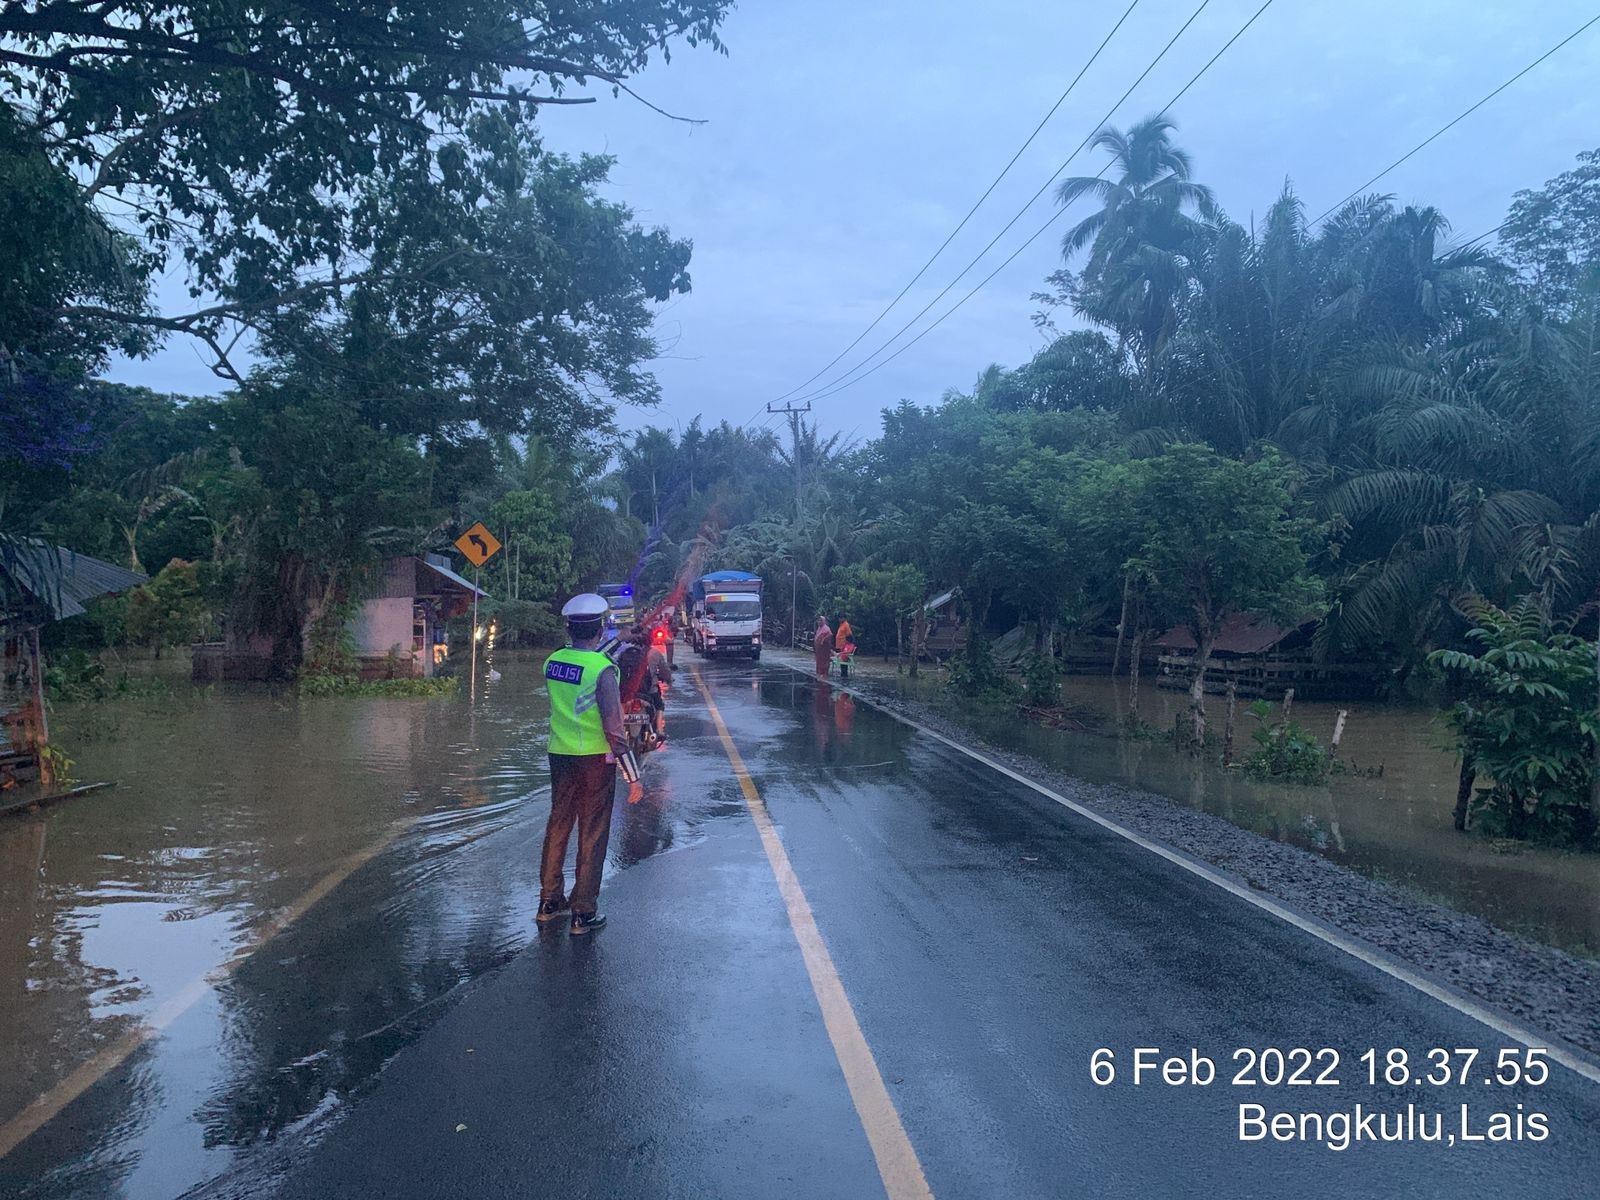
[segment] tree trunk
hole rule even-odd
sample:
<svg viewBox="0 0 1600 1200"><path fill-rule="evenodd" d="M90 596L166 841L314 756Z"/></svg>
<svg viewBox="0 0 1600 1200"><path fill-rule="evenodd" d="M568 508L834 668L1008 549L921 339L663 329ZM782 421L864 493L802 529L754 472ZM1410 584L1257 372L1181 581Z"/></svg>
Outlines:
<svg viewBox="0 0 1600 1200"><path fill-rule="evenodd" d="M1129 668L1128 723L1131 729L1137 730L1140 723L1138 704L1138 695L1144 630L1137 631L1133 639Z"/></svg>
<svg viewBox="0 0 1600 1200"><path fill-rule="evenodd" d="M1237 695L1237 680L1230 677L1227 684L1225 725L1222 755L1222 762L1224 766L1232 765Z"/></svg>
<svg viewBox="0 0 1600 1200"><path fill-rule="evenodd" d="M1596 737L1594 751L1595 756L1592 770L1589 803L1590 807L1591 830L1600 831L1600 737ZM1600 629L1597 629L1596 656L1597 682L1600 682Z"/></svg>
<svg viewBox="0 0 1600 1200"><path fill-rule="evenodd" d="M914 616L913 622L912 641L909 674L913 677L919 676L919 669L920 657L925 639L926 617L925 609L920 605Z"/></svg>
<svg viewBox="0 0 1600 1200"><path fill-rule="evenodd" d="M897 617L895 622L896 636L896 658L897 670L900 666L903 659L903 617Z"/></svg>
<svg viewBox="0 0 1600 1200"><path fill-rule="evenodd" d="M1206 728L1203 699L1205 678L1214 640L1214 634L1207 632L1200 641L1195 658L1195 675L1190 690L1192 729L1192 751L1197 754L1203 751Z"/></svg>
<svg viewBox="0 0 1600 1200"><path fill-rule="evenodd" d="M1128 619L1131 585L1131 575L1126 575L1123 593L1121 613L1117 630L1117 639L1111 671L1111 675L1114 679L1120 665Z"/></svg>
<svg viewBox="0 0 1600 1200"><path fill-rule="evenodd" d="M1457 794L1453 817L1454 828L1459 832L1467 829L1470 802L1476 778L1476 772L1464 758L1459 773Z"/></svg>

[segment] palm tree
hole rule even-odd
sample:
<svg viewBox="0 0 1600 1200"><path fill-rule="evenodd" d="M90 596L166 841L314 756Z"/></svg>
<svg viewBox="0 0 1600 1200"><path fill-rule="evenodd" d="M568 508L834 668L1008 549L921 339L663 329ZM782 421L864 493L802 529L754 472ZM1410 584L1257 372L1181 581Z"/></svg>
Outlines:
<svg viewBox="0 0 1600 1200"><path fill-rule="evenodd" d="M1330 259L1332 291L1323 315L1324 320L1345 322L1368 338L1375 330L1415 345L1447 330L1453 321L1469 314L1495 260L1482 248L1445 246L1451 226L1437 208L1410 206L1397 210L1388 196L1374 195L1353 201L1329 219L1319 243Z"/></svg>
<svg viewBox="0 0 1600 1200"><path fill-rule="evenodd" d="M1191 276L1193 258L1203 240L1204 222L1216 219L1218 212L1210 189L1193 181L1191 157L1172 143L1173 119L1160 114L1143 120L1124 132L1109 126L1096 134L1091 146L1111 153L1110 174L1065 179L1057 190L1057 201L1064 207L1087 195L1099 201L1100 208L1073 226L1062 239L1063 256L1069 261L1086 248L1089 253L1076 287L1075 304L1081 314L1115 328L1137 358L1142 375L1148 379L1157 356L1176 328L1178 304Z"/></svg>

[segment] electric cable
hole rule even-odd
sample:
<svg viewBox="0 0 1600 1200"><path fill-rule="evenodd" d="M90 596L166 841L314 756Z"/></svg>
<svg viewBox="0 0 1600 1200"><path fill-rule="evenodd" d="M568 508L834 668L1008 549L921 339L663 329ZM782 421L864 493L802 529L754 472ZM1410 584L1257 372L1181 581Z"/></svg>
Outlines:
<svg viewBox="0 0 1600 1200"><path fill-rule="evenodd" d="M1211 0L1202 0L1199 5L1184 23L1066 159L976 256L917 313L883 343L854 366L832 381L821 385L811 393L793 398L802 401L833 394L831 390L865 367L914 325L960 282L1016 224L1098 134L1108 120L1160 62L1209 4ZM1274 1L1266 0L1257 16Z"/></svg>
<svg viewBox="0 0 1600 1200"><path fill-rule="evenodd" d="M1308 227L1318 224L1406 161L1468 116L1537 67L1600 20L1600 12L1515 74L1363 184L1358 187L1309 223Z"/></svg>
<svg viewBox="0 0 1600 1200"><path fill-rule="evenodd" d="M909 349L954 313L991 281L1068 211L1061 207L1024 242L972 289L926 328L892 354L854 379L848 379L850 372L823 390L808 397L800 398L813 400L826 398L855 385L880 369ZM1249 29L1274 1L1266 0L1233 35L1167 103L1159 112L1164 113L1171 109ZM1103 178L1110 165L1108 163L1094 178ZM876 354L886 347L890 343L885 343ZM959 275L956 281L952 281L951 287L960 279ZM948 286L940 297L950 290ZM868 358L860 365L865 367Z"/></svg>
<svg viewBox="0 0 1600 1200"><path fill-rule="evenodd" d="M1308 224L1308 228L1323 221L1381 178L1388 174L1468 116L1548 59L1591 27L1600 22L1600 14L1596 14L1581 26L1497 87L1448 122L1438 130L1336 204ZM1058 219L1064 214L1065 210L1060 210L981 282L965 296L913 339L890 356L856 379L829 386L833 389L809 398L814 399L825 398L854 385L897 357L944 321L989 282ZM1498 232L1509 222L1505 222L1465 245L1471 246ZM1244 27L1248 27L1267 5L1264 4ZM1192 80L1179 94L1180 97L1196 80ZM1208 63L1206 68L1202 68L1201 75L1212 64ZM1177 96L1167 107L1176 102Z"/></svg>
<svg viewBox="0 0 1600 1200"><path fill-rule="evenodd" d="M781 402L801 391L827 372L860 343L896 306L923 276L966 225L1006 176L1072 92L1140 2L1132 0L1125 11L1027 138L950 233L901 290L860 333L831 360L806 380L773 399L771 403Z"/></svg>

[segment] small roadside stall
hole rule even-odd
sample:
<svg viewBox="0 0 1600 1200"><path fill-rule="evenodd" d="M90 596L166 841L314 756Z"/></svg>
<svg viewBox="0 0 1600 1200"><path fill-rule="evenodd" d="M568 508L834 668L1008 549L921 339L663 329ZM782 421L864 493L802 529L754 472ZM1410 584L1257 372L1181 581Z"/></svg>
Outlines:
<svg viewBox="0 0 1600 1200"><path fill-rule="evenodd" d="M3 649L3 671L0 675L0 724L5 736L0 741L0 793L27 784L52 784L47 712L44 697L40 633L46 624L84 613L87 601L114 594L143 583L147 576L91 557L33 539L6 538L0 549L0 645Z"/></svg>

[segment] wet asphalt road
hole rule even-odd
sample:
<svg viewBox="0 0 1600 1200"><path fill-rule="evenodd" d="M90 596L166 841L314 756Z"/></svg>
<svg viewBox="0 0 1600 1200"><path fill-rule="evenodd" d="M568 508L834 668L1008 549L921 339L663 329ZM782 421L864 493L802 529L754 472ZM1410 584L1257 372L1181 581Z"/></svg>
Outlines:
<svg viewBox="0 0 1600 1200"><path fill-rule="evenodd" d="M945 1197L1394 1197L1593 1197L1600 1174L1600 1087L1556 1066L1542 1087L1485 1084L1506 1038L900 723L778 664L712 663L701 670L770 814L932 1194ZM209 1196L868 1197L885 1190L767 858L724 749L688 672L681 672L669 719L673 745L650 762L648 797L634 809L619 801L611 848L618 863L601 897L611 925L588 940L547 929L519 956L475 982L330 1123L246 1158ZM1286 1112L1441 1113L1443 1133L1484 1132L1496 1112L1545 1114L1545 1141L1327 1145L1239 1141L1241 1103ZM1234 1086L1237 1047L1338 1050L1337 1086ZM1481 1051L1467 1084L1367 1083L1363 1051L1406 1048L1420 1077L1432 1047ZM1127 1081L1132 1051L1140 1045L1187 1058L1192 1047L1218 1064L1210 1087ZM1091 1082L1090 1055L1112 1047L1121 1075L1110 1087ZM661 853L661 833L690 812L700 833Z"/></svg>

